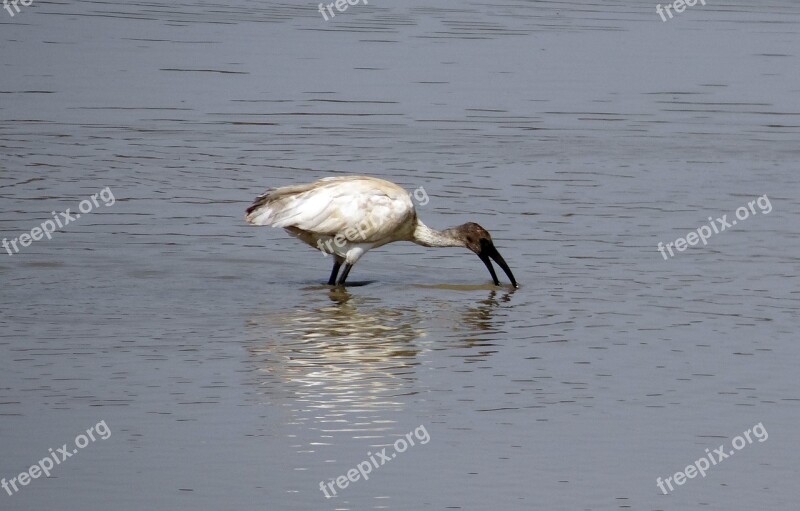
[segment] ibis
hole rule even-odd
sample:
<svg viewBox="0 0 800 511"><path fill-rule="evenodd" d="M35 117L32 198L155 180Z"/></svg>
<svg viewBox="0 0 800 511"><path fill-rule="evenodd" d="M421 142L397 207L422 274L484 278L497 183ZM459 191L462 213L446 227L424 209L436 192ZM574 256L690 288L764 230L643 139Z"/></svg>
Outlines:
<svg viewBox="0 0 800 511"><path fill-rule="evenodd" d="M333 267L327 284L343 286L353 266L369 250L395 241L409 241L425 247L464 247L475 253L486 266L495 285L500 284L491 261L495 261L503 270L514 287L519 287L511 270L496 248L489 232L476 223L468 223L440 231L428 227L418 217L410 194L399 185L382 179L365 176L326 177L311 183L281 187L259 195L246 211L245 220L251 225L282 228L296 238L334 258ZM344 268L340 277L339 272L343 264Z"/></svg>

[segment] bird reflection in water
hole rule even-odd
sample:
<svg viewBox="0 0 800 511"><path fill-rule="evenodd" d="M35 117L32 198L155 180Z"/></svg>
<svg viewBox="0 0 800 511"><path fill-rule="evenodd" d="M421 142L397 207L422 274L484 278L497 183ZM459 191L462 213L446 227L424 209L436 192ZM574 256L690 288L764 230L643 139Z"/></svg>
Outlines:
<svg viewBox="0 0 800 511"><path fill-rule="evenodd" d="M415 393L417 357L423 348L418 343L426 334L422 328L423 312L415 308L385 308L380 298L354 297L344 288L328 289L323 299L320 295L321 288L307 289L310 306L256 317L249 321L248 326L254 339L250 352L258 367L258 384L263 400L291 407L292 424L302 423L306 431L297 435L315 444L331 442L338 432L354 438L380 438L394 430L393 424L405 401L397 397Z"/></svg>
<svg viewBox="0 0 800 511"><path fill-rule="evenodd" d="M434 286L416 286L428 288L442 288L455 291L477 292L484 289L488 290L488 296L484 299L476 301L474 305L458 309L456 317L451 316L453 312L452 299L448 302L440 301L440 307L435 307L437 302L430 303L432 309L437 309L446 313L447 317L436 317L434 320L452 325L449 332L444 336L452 342L448 347L465 348L470 349L464 356L466 362L473 362L484 361L495 352L496 341L506 335L504 329L507 325L507 321L497 319L502 316L502 308L511 307L511 298L518 289L512 288L499 292L496 288L487 286L436 285Z"/></svg>
<svg viewBox="0 0 800 511"><path fill-rule="evenodd" d="M296 447L302 451L317 451L325 445L335 445L351 439L370 439L377 445L392 440L407 429L405 407L421 389L417 370L426 354L436 350L455 351L451 356L464 356L467 363L484 360L496 351L494 340L504 334L496 316L510 300L514 290L499 292L492 287L485 295L482 287L471 286L456 290L470 293L466 306L463 300L453 300L452 288L448 299L427 299L424 305L387 308L382 298L351 294L346 288L315 287L304 289L306 295L300 298L302 306L276 313L268 313L252 318L248 324L252 344L249 351L257 369L255 374L260 400L283 407L291 415L284 422L298 441ZM477 292L486 297L476 302L470 298ZM427 340L429 328L434 334Z"/></svg>
<svg viewBox="0 0 800 511"><path fill-rule="evenodd" d="M501 303L508 303L511 299L511 295L517 290L515 289L505 292L499 298L497 291L492 289L487 298L478 302L477 306L468 308L464 313L464 320L465 324L481 332L491 332L496 333L498 332L495 319L496 311L501 305Z"/></svg>
<svg viewBox="0 0 800 511"><path fill-rule="evenodd" d="M465 362L471 363L484 361L497 351L495 341L506 333L498 328L497 311L501 304L509 302L514 290L504 293L498 298L496 290L492 290L487 298L478 302L477 306L471 307L463 313L464 323L467 328L466 336L459 336L459 344L464 347L470 348L470 352L465 356Z"/></svg>

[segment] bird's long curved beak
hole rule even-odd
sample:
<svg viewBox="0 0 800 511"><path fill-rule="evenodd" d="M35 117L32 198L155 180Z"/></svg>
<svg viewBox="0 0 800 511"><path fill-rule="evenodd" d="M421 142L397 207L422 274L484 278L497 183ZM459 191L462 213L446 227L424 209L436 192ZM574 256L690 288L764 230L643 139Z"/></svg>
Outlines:
<svg viewBox="0 0 800 511"><path fill-rule="evenodd" d="M508 277L511 283L516 288L520 287L515 279L511 270L503 258L494 246L494 245L489 242L482 246L481 253L478 254L479 258L483 261L490 273L495 285L500 285L500 284L490 259L494 260L503 270Z"/></svg>

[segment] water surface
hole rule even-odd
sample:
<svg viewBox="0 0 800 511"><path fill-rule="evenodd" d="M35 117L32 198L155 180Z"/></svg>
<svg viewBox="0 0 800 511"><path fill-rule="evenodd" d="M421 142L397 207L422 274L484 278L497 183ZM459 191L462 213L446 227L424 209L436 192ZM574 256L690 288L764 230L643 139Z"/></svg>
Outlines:
<svg viewBox="0 0 800 511"><path fill-rule="evenodd" d="M662 23L651 3L519 1L488 3L398 1L357 4L326 23L313 3L229 2L35 2L12 18L0 10L0 231L12 239L109 186L117 200L0 262L0 477L10 479L102 419L113 432L11 496L0 490L2 509L235 509L239 510L484 509L610 510L791 509L796 501L798 393L798 175L800 6L793 2L708 1ZM332 261L277 230L248 227L242 211L263 189L343 174L369 174L393 180L411 191L422 186L431 200L417 212L437 229L475 220L488 229L523 287L493 287L480 260L466 252L395 244L370 252L351 273L352 286L338 291L324 286ZM665 497L655 484L759 422L770 434ZM666 261L655 248L767 194L773 207ZM423 424L431 441L413 447L328 501L318 484L341 475Z"/></svg>

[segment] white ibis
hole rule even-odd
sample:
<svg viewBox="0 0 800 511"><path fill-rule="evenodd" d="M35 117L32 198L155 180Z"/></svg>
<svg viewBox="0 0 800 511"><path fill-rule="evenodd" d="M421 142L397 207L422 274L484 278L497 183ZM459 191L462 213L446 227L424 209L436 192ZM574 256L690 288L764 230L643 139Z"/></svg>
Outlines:
<svg viewBox="0 0 800 511"><path fill-rule="evenodd" d="M311 246L335 257L328 284L343 286L354 264L369 250L396 241L409 241L427 247L464 247L477 254L487 267L496 286L499 282L490 258L500 265L514 286L518 285L509 267L495 247L489 232L476 223L468 223L441 231L429 228L419 220L409 193L401 187L389 181L365 176L326 177L312 183L277 188L260 195L246 211L246 221L253 225L283 228L289 233ZM342 263L346 263L342 275L336 280Z"/></svg>

